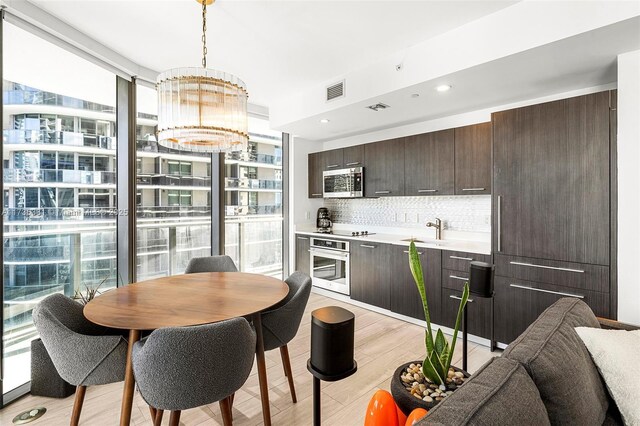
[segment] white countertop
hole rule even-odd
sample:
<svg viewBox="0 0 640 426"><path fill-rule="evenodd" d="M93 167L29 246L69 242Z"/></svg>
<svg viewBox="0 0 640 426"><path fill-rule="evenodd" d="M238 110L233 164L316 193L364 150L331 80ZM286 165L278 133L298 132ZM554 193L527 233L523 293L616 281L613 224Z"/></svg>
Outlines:
<svg viewBox="0 0 640 426"><path fill-rule="evenodd" d="M409 246L410 242L402 240L412 237L411 230L407 230L402 233L383 233L377 232L372 235L362 236L355 236L335 235L317 232L315 227L308 225L297 225L295 233L298 234L329 238L341 240L349 240L368 241L403 246ZM424 238L420 236L414 236L424 242L416 242L416 247L465 252L488 255L491 255L491 246L490 242L453 239L436 240L431 238ZM346 231L346 229L339 229L334 228L335 232Z"/></svg>

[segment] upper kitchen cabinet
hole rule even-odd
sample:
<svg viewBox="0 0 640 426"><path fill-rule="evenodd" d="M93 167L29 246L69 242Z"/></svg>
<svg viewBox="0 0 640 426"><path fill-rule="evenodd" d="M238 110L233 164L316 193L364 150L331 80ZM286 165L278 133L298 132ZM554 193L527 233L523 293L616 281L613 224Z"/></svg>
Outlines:
<svg viewBox="0 0 640 426"><path fill-rule="evenodd" d="M493 247L496 253L542 259L602 265L609 265L610 211L610 177L609 91L500 112L493 114L494 175L493 202L494 220Z"/></svg>
<svg viewBox="0 0 640 426"><path fill-rule="evenodd" d="M366 168L364 176L365 184L365 197L402 196L405 194L404 188L405 166L405 143L404 138L399 138L368 144L364 146Z"/></svg>
<svg viewBox="0 0 640 426"><path fill-rule="evenodd" d="M343 164L344 168L360 167L364 167L364 145L359 145L355 146L347 147L343 149Z"/></svg>
<svg viewBox="0 0 640 426"><path fill-rule="evenodd" d="M335 149L333 150L323 151L322 154L323 170L337 170L343 168L343 149Z"/></svg>
<svg viewBox="0 0 640 426"><path fill-rule="evenodd" d="M454 194L454 129L445 130L416 135L405 138L404 162L405 184L405 195L409 196L416 195L449 195Z"/></svg>
<svg viewBox="0 0 640 426"><path fill-rule="evenodd" d="M324 168L324 163L323 152L319 152L315 153L308 154L308 198L323 198L323 177L322 173Z"/></svg>
<svg viewBox="0 0 640 426"><path fill-rule="evenodd" d="M492 163L491 161L492 141L492 126L491 122L457 128L455 130L455 194L460 195L491 194Z"/></svg>

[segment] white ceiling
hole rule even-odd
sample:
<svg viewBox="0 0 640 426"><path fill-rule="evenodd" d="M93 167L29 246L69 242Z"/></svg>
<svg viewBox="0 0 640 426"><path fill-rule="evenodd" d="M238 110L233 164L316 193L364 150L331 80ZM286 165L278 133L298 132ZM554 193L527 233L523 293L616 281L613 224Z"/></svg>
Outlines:
<svg viewBox="0 0 640 426"><path fill-rule="evenodd" d="M208 11L208 66L235 74L247 83L251 102L267 106L278 97L286 97L311 85L318 84L339 75L370 64L388 55L512 5L517 1L362 1L264 0L260 1L218 0ZM34 4L138 64L158 71L181 66L201 66L201 9L195 0L29 0Z"/></svg>
<svg viewBox="0 0 640 426"><path fill-rule="evenodd" d="M435 119L462 113L580 89L604 85L617 82L617 54L640 49L640 17L636 17L592 31L470 68L360 102L338 108L288 124L285 131L312 140L327 141L401 125ZM384 103L392 107L376 112L369 110L366 106L378 102ZM439 93L433 89L444 82L453 86L449 92ZM322 124L319 119L330 119L329 124Z"/></svg>

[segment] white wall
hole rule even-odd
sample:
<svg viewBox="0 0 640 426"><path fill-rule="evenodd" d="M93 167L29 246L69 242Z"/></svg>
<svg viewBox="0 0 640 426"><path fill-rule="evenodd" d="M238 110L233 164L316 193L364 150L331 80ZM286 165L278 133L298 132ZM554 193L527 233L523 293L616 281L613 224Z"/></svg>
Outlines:
<svg viewBox="0 0 640 426"><path fill-rule="evenodd" d="M618 55L618 102L617 106L618 126L618 284L618 320L634 324L640 324L640 280L638 272L638 266L640 259L640 50Z"/></svg>

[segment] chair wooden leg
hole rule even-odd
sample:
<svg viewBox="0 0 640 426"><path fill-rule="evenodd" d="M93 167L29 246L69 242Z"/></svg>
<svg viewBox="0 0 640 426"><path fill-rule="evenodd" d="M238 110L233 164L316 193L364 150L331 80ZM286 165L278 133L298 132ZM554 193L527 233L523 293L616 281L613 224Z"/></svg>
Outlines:
<svg viewBox="0 0 640 426"><path fill-rule="evenodd" d="M155 418L157 414L157 410L153 407L150 405L149 404L150 415L152 423L155 423Z"/></svg>
<svg viewBox="0 0 640 426"><path fill-rule="evenodd" d="M164 410L157 409L157 410L154 421L153 420L154 426L161 426Z"/></svg>
<svg viewBox="0 0 640 426"><path fill-rule="evenodd" d="M170 418L170 423L169 421L170 426L179 426L179 422L181 411L179 410L175 411L171 411Z"/></svg>
<svg viewBox="0 0 640 426"><path fill-rule="evenodd" d="M86 391L86 386L80 385L76 387L76 391L73 409L71 418L70 423L71 426L76 426L79 424L79 420L83 404Z"/></svg>
<svg viewBox="0 0 640 426"><path fill-rule="evenodd" d="M226 426L232 426L232 414L231 401L231 397L228 397L224 399L219 401L219 403L223 419L223 425Z"/></svg>
<svg viewBox="0 0 640 426"><path fill-rule="evenodd" d="M287 377L290 389L292 401L293 403L297 403L297 400L295 391L295 387L293 378L288 349L287 345L283 345L285 346L280 347L281 356L283 365L285 372L286 377Z"/></svg>

